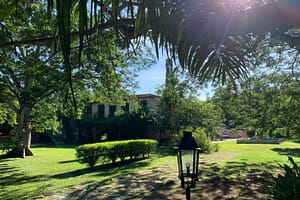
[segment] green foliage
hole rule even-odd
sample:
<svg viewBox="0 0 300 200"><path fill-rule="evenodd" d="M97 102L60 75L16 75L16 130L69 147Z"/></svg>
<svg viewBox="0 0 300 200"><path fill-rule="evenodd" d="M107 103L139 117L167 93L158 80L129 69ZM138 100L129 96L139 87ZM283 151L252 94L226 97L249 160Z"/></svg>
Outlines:
<svg viewBox="0 0 300 200"><path fill-rule="evenodd" d="M273 190L273 194L277 200L296 200L300 199L300 166L297 165L292 157L288 157L288 159L292 166L288 166L287 164L281 165L280 164L281 167L284 171L284 175L279 174L278 177L274 177L275 185L275 186Z"/></svg>
<svg viewBox="0 0 300 200"><path fill-rule="evenodd" d="M95 144L84 144L86 145L82 145L76 148L76 154L77 158L80 158L83 163L88 163L88 165L92 168L101 155L102 150L100 145Z"/></svg>
<svg viewBox="0 0 300 200"><path fill-rule="evenodd" d="M197 128L193 133L193 137L194 137L198 145L198 146L203 150L201 151L207 153L214 152L218 151L218 144L216 143L211 143L210 138L205 131L205 129L201 128Z"/></svg>
<svg viewBox="0 0 300 200"><path fill-rule="evenodd" d="M83 163L87 163L92 168L100 157L106 159L104 158L109 158L114 164L118 157L122 162L128 157L131 159L136 158L141 155L144 159L147 154L149 156L151 152L155 150L158 142L156 140L146 139L141 139L139 140L128 140L118 141L106 142L90 144L81 145L76 148L76 155Z"/></svg>
<svg viewBox="0 0 300 200"><path fill-rule="evenodd" d="M1 142L0 145L0 150L7 153L7 152L11 151L15 146L16 148L16 143L15 139L12 138L10 139L9 140L5 142Z"/></svg>
<svg viewBox="0 0 300 200"><path fill-rule="evenodd" d="M160 126L161 130L167 133L172 137L176 136L174 135L190 126L194 130L200 127L204 127L207 131L208 135L213 136L217 135L223 123L223 118L222 111L217 105L212 102L206 102L199 100L195 91L192 85L188 80L184 81L180 81L179 76L178 70L177 68L168 75L167 81L164 88L160 91L158 91L162 97L159 103L157 111L158 125Z"/></svg>
<svg viewBox="0 0 300 200"><path fill-rule="evenodd" d="M299 51L284 45L283 46L261 47L257 50L256 61L250 69L249 77L239 84L228 84L224 87L221 87L216 90L213 100L223 111L226 117L226 126L230 128L243 129L249 131L255 132L258 137L294 137L299 135L300 126L299 125L300 119L297 113L300 109L299 92L300 94L299 85L300 70L298 66L300 62Z"/></svg>
<svg viewBox="0 0 300 200"><path fill-rule="evenodd" d="M201 152L206 153L216 152L219 151L219 147L217 143L212 143L209 136L208 136L206 131L205 128L198 128L192 132L192 134L196 142L201 149ZM170 141L169 143L172 147L177 146L180 144L182 137L182 132L181 130L180 134L176 134L172 136Z"/></svg>
<svg viewBox="0 0 300 200"><path fill-rule="evenodd" d="M300 110L300 102L298 96L299 92L299 81L296 81L287 74L272 74L268 75L257 72L255 76L248 79L240 87L235 88L231 85L227 85L226 87L217 89L217 90L213 98L214 103L218 105L223 111L226 117L226 126L230 128L245 129L249 132L251 131L256 133L258 137L291 137L299 135L300 126L299 125L300 120L299 115L295 114ZM295 73L295 77L299 77L299 74Z"/></svg>

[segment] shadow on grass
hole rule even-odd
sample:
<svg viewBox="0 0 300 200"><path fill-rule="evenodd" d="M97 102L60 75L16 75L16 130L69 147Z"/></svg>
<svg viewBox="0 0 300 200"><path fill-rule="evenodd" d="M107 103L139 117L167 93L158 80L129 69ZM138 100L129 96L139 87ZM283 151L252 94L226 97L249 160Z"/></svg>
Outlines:
<svg viewBox="0 0 300 200"><path fill-rule="evenodd" d="M159 146L156 151L157 156L159 157L163 157L172 155L176 155L176 150L174 148L167 146Z"/></svg>
<svg viewBox="0 0 300 200"><path fill-rule="evenodd" d="M243 162L228 162L223 166L213 163L202 162L200 179L197 183L196 188L191 190L191 199L204 199L208 200L231 199L272 199L271 191L273 184L273 175L277 172L277 168L272 165L260 163L258 164L251 164ZM67 199L100 199L104 200L113 199L130 199L157 200L161 199L176 200L180 200L185 199L184 189L180 188L180 181L178 180L177 173L172 172L166 165L155 169L144 170L140 172L126 173L112 178L103 182L93 183L85 186L74 191L67 196Z"/></svg>
<svg viewBox="0 0 300 200"><path fill-rule="evenodd" d="M99 199L103 200L120 199L157 199L155 200L164 199L169 199L165 197L172 195L173 191L178 187L175 180L170 180L168 176L162 176L165 174L160 174L160 169L150 169L139 172L123 173L119 176L112 178L103 183L104 182L93 183L88 185L83 188L78 189L69 194L65 199Z"/></svg>
<svg viewBox="0 0 300 200"><path fill-rule="evenodd" d="M277 152L281 155L283 155L295 157L300 157L300 149L298 148L273 148L270 150Z"/></svg>
<svg viewBox="0 0 300 200"><path fill-rule="evenodd" d="M40 176L42 175L36 176L27 176L22 173L21 169L17 168L18 167L13 167L8 164L9 160L10 159L4 160L3 158L0 163L0 183L1 187L0 194L0 199L20 199L20 200L24 199L28 199L32 196L27 192L20 192L21 189L22 191L22 186L23 184L27 184L29 182L41 182L46 181L46 176ZM8 193L6 189L6 188L13 187L17 189L10 188L8 191L10 191ZM32 188L32 190L36 190L39 188Z"/></svg>
<svg viewBox="0 0 300 200"><path fill-rule="evenodd" d="M132 160L126 160L122 162L118 162L114 164L111 163L105 164L100 165L93 168L89 168L89 167L68 172L62 174L58 174L54 176L50 177L53 178L61 179L66 178L75 177L90 173L98 172L100 172L96 174L99 176L106 175L112 175L118 172L122 171L122 173L126 173L133 170L133 169L138 168L146 167L152 159L154 159L158 157L163 157L171 155L174 155L174 149L172 148L163 146L158 148L156 153L149 158L144 159L140 158ZM61 161L60 164L65 164L75 162L79 162L78 158L73 160Z"/></svg>
<svg viewBox="0 0 300 200"><path fill-rule="evenodd" d="M97 176L109 176L115 174L119 172L125 173L139 167L144 167L148 165L148 162L147 162L143 160L137 160L131 161L127 160L129 161L120 162L113 164L112 163L100 165L93 168L89 168L89 167L82 169L80 169L64 173L55 175L49 178L54 178L61 179L75 177L91 173L93 173L97 172Z"/></svg>
<svg viewBox="0 0 300 200"><path fill-rule="evenodd" d="M67 164L76 162L80 162L79 161L78 159L74 159L72 160L60 161L57 163L62 164Z"/></svg>
<svg viewBox="0 0 300 200"><path fill-rule="evenodd" d="M263 163L255 164L251 164L243 161L241 162L228 162L223 166L221 167L215 163L203 163L201 173L200 180L196 189L195 190L195 196L200 199L215 199L213 200L222 199L272 199L271 192L272 187L273 183L273 175L277 173L277 167L273 165Z"/></svg>

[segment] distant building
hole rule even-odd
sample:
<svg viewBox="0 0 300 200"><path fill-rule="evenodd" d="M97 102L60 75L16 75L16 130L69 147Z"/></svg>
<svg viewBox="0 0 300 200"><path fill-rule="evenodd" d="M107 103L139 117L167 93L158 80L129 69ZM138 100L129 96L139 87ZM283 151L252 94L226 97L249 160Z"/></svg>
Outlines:
<svg viewBox="0 0 300 200"><path fill-rule="evenodd" d="M142 108L146 108L148 109L150 113L154 113L155 112L158 105L158 103L161 98L161 97L156 95L150 94L140 94L135 96L137 97L137 98Z"/></svg>
<svg viewBox="0 0 300 200"><path fill-rule="evenodd" d="M239 138L243 137L241 138L247 137L247 132L244 130L240 130L232 131L224 127L220 129L222 136L223 139L234 139Z"/></svg>
<svg viewBox="0 0 300 200"><path fill-rule="evenodd" d="M127 112L128 111L132 108L132 105L128 102L126 102L125 106L115 105L104 104L96 102L92 102L88 104L88 115L92 117L93 118L104 118L114 116L116 112L121 111ZM150 113L154 113L161 97L156 95L150 94L138 94L140 95L136 95L137 100L141 107L144 108L148 109Z"/></svg>
<svg viewBox="0 0 300 200"><path fill-rule="evenodd" d="M114 116L117 111L129 111L130 108L128 107L131 106L127 102L125 106L115 105L104 104L95 102L92 102L88 104L88 115L93 118L104 118Z"/></svg>

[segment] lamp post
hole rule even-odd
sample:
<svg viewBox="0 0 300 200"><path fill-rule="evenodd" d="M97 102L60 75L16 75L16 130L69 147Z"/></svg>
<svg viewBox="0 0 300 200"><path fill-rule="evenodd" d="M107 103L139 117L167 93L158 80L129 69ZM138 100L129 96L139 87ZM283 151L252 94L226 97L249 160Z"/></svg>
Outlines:
<svg viewBox="0 0 300 200"><path fill-rule="evenodd" d="M178 172L179 172L178 177L181 181L181 187L186 190L186 200L190 200L190 190L191 188L195 188L196 184L196 181L198 181L199 171L198 164L199 166L199 154L201 149L198 146L196 142L192 136L192 132L188 131L184 131L184 135L179 146L174 148L177 150Z"/></svg>

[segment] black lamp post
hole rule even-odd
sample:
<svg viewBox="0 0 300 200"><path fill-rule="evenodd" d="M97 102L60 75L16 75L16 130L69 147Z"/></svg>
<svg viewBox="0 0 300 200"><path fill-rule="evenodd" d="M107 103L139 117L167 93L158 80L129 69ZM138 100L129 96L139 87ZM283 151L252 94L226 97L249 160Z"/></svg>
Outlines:
<svg viewBox="0 0 300 200"><path fill-rule="evenodd" d="M192 136L192 132L186 131L184 131L184 135L182 139L179 147L175 147L177 150L178 170L179 174L178 176L181 181L181 187L186 190L186 200L190 200L190 190L191 188L195 188L196 184L197 179L198 181L199 171L198 167L199 163L199 157L200 149Z"/></svg>

